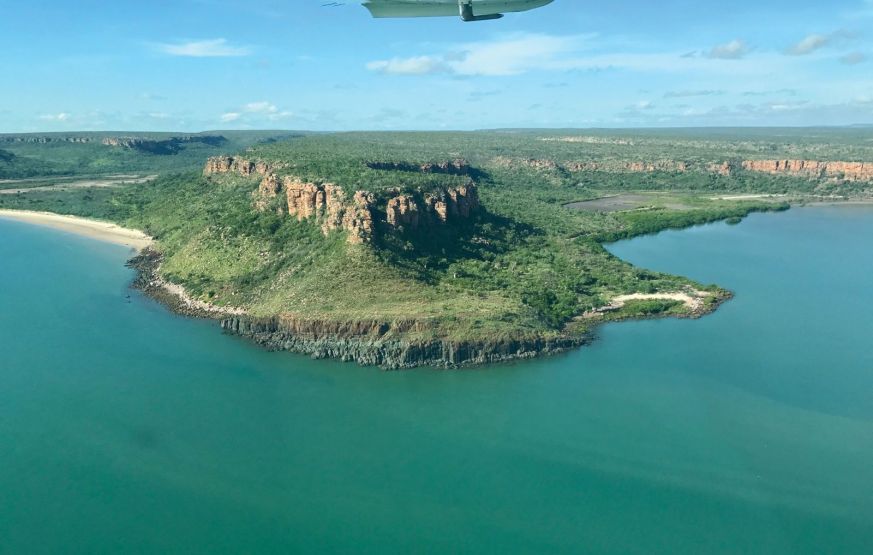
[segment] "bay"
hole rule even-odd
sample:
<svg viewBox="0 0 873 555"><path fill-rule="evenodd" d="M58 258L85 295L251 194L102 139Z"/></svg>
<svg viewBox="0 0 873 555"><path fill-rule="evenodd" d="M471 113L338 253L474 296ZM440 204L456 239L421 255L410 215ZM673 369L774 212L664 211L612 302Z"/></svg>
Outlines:
<svg viewBox="0 0 873 555"><path fill-rule="evenodd" d="M737 296L707 319L626 322L601 328L596 344L558 357L456 372L424 370L394 373L261 350L240 339L222 335L213 323L180 318L128 288L133 275L123 264L129 254L124 248L0 219L0 553L726 553L868 553L873 545L873 248L873 207L803 207L783 214L754 215L739 225L715 224L610 245L614 254L646 268L684 275L731 289Z"/></svg>

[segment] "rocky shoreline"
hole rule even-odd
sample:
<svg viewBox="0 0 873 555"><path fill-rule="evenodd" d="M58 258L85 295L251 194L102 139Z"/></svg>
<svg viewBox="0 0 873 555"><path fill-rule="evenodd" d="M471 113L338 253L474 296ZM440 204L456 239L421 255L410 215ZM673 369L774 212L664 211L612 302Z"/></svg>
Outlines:
<svg viewBox="0 0 873 555"><path fill-rule="evenodd" d="M551 338L497 339L493 341L403 340L404 334L411 331L426 331L427 324L415 321L383 322L375 321L337 322L296 318L289 316L264 318L250 317L240 310L229 310L189 298L180 286L169 284L158 276L161 254L151 249L145 249L129 261L128 266L137 272L132 285L179 315L216 321L225 334L242 337L270 351L283 351L306 355L316 359L332 359L390 370L402 370L422 367L453 369L530 359L562 353L591 343L596 338L592 331L569 333ZM691 313L678 317L697 319L712 313L734 296L730 292L721 291L710 306L698 306ZM627 320L632 318L613 318L606 313L590 321L593 326ZM633 319L659 319L668 315L652 315Z"/></svg>
<svg viewBox="0 0 873 555"><path fill-rule="evenodd" d="M141 291L177 314L188 317L215 320L230 316L240 316L245 313L240 310L229 310L192 299L187 295L182 287L165 281L159 275L159 270L163 255L153 249L145 248L127 262L127 266L135 271L135 277L131 285L135 289Z"/></svg>
<svg viewBox="0 0 873 555"><path fill-rule="evenodd" d="M390 330L384 334L378 331L359 334L334 333L321 322L294 322L291 326L275 318L258 320L234 317L221 320L221 327L228 333L247 338L272 351L287 351L309 355L315 359L336 359L368 366L376 366L389 370L409 369L418 367L457 368L526 359L563 352L584 345L590 340L587 336L551 338L460 342L443 340L409 341L392 337L389 324L376 325L372 330Z"/></svg>
<svg viewBox="0 0 873 555"><path fill-rule="evenodd" d="M288 318L252 318L238 311L230 311L191 299L179 293L178 287L171 287L157 274L161 261L161 254L151 249L145 249L126 264L137 273L132 285L179 315L217 321L225 333L245 338L270 351L285 351L308 355L315 359L334 359L393 370L427 367L449 369L520 360L564 352L590 343L592 337L587 334L549 338L502 339L491 341L403 340L399 335L422 325L414 321L388 323L375 321L342 323Z"/></svg>

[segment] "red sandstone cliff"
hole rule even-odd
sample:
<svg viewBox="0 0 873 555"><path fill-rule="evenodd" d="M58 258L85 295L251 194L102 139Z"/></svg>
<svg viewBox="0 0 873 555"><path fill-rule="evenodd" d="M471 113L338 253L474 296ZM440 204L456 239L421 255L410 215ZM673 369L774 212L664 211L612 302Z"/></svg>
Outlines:
<svg viewBox="0 0 873 555"><path fill-rule="evenodd" d="M848 181L873 181L873 163L855 162L831 162L804 160L749 160L742 163L743 170L779 175L779 174L813 178L836 179Z"/></svg>
<svg viewBox="0 0 873 555"><path fill-rule="evenodd" d="M818 179L828 179L854 182L873 181L873 162L858 162L799 160L756 160L713 162L705 165L673 160L639 161L604 160L603 161L559 162L548 159L516 159L504 157L497 157L492 160L493 164L503 167L523 167L546 171L561 170L572 172L641 173L652 173L657 172L680 173L695 171L730 176L742 171Z"/></svg>
<svg viewBox="0 0 873 555"><path fill-rule="evenodd" d="M339 230L348 233L348 242L354 244L370 243L373 239L377 220L384 221L391 229L416 230L423 226L443 224L459 219L468 219L480 206L477 189L471 179L466 185L420 195L395 191L386 201L384 211L379 208L376 196L370 192L361 190L350 193L336 184L307 182L293 176L279 177L271 166L263 162L236 157L223 156L209 159L204 170L205 175L233 173L246 177L256 175L263 176L255 195L255 209L266 210L278 196L284 195L280 213L302 220L312 220L320 225L324 234ZM428 172L435 167L449 171L467 169L455 160L443 166L428 165Z"/></svg>
<svg viewBox="0 0 873 555"><path fill-rule="evenodd" d="M240 157L222 156L208 158L204 171L204 175L208 175L228 173L236 173L243 176L249 176L254 174L266 176L274 171L273 167L262 161L253 161Z"/></svg>

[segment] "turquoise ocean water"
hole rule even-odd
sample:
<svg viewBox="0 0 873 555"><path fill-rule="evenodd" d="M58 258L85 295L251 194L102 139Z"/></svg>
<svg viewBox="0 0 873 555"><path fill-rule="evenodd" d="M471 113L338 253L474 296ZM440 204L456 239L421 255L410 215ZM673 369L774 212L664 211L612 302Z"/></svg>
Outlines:
<svg viewBox="0 0 873 555"><path fill-rule="evenodd" d="M127 250L35 226L0 220L0 553L532 553L869 554L873 548L873 207L815 208L752 217L736 227L721 223L612 245L613 252L639 265L717 283L736 292L736 299L701 321L666 320L616 324L601 329L596 345L554 358L459 372L420 371L391 373L263 350L223 334L213 324L179 318L128 288Z"/></svg>

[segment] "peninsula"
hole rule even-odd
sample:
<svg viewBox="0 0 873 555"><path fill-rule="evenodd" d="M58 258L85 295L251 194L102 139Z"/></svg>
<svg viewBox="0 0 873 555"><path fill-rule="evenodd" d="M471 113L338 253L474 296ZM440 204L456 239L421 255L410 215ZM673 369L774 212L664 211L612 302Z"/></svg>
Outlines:
<svg viewBox="0 0 873 555"><path fill-rule="evenodd" d="M619 239L721 220L737 221L752 212L782 210L797 202L869 199L873 170L873 147L851 133L826 132L818 143L779 133L746 137L741 130L712 137L702 130L654 133L575 131L503 131L464 133L253 134L236 137L214 132L191 136L134 136L0 137L6 155L0 167L1 188L17 190L0 198L1 217L17 209L16 218L114 234L142 252L130 262L140 272L135 284L182 313L216 319L225 331L247 337L265 347L395 369L419 366L454 367L532 357L576 347L590 341L598 324L621 319L704 316L731 296L721 287L635 267L612 256L602 245ZM61 179L38 175L40 147L52 143L51 155L79 150L98 156L110 152L131 162L111 169L150 177L98 187L64 187ZM123 232L107 223L87 224L34 210L93 218L143 232ZM61 161L45 159L46 166L72 180ZM170 171L170 160L184 162Z"/></svg>

